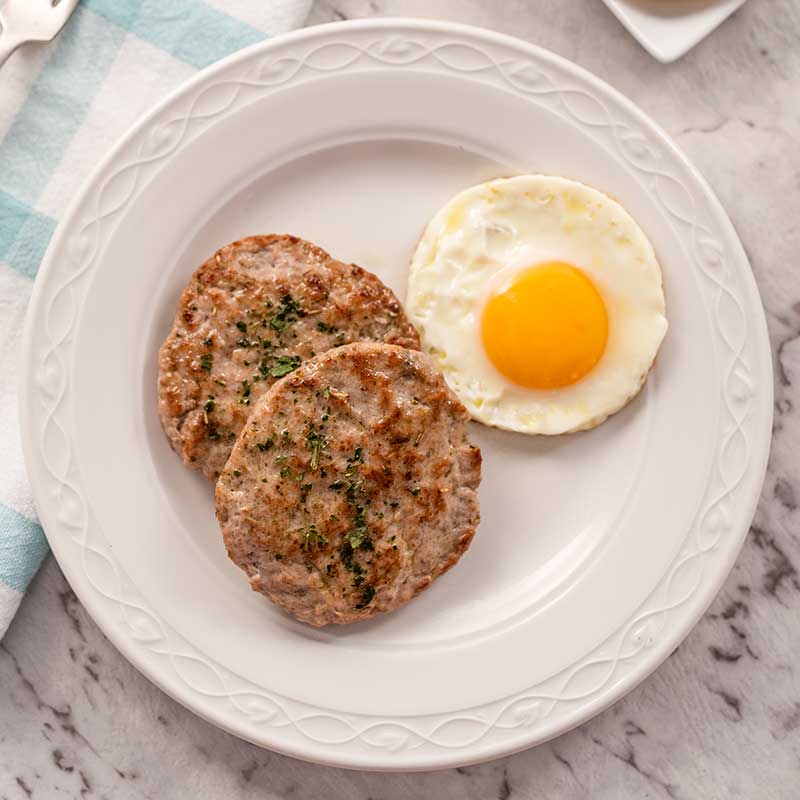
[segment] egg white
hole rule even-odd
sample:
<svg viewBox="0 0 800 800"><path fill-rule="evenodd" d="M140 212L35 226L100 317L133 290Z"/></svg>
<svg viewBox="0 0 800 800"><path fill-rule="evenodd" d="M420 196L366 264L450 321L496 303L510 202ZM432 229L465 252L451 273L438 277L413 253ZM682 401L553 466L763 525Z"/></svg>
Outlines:
<svg viewBox="0 0 800 800"><path fill-rule="evenodd" d="M667 330L661 271L651 243L631 216L615 201L591 187L563 178L539 175L524 175L491 181L466 190L449 201L428 224L411 262L406 310L421 335L424 349L439 365L447 381L475 419L492 426L532 434L558 434L594 427L624 406L641 389ZM480 333L482 309L489 297L519 271L546 261L563 261L580 269L589 277L605 303L609 322L608 341L602 358L589 373L573 385L549 390L529 389L511 382L496 369L485 353Z"/></svg>

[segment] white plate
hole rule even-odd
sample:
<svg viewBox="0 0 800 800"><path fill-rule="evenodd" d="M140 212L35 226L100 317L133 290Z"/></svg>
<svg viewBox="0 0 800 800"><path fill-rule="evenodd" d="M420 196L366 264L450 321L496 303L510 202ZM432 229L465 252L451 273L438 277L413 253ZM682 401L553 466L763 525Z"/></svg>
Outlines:
<svg viewBox="0 0 800 800"><path fill-rule="evenodd" d="M428 769L493 758L557 735L607 707L648 674L673 650L707 607L734 561L754 509L765 467L771 422L771 368L763 312L746 257L727 218L705 183L661 132L622 96L570 63L520 41L479 30L429 22L386 20L315 27L241 52L199 75L136 125L87 182L55 234L37 283L26 332L22 415L27 462L44 526L57 558L80 599L121 652L170 695L210 721L263 746L313 761L370 769ZM244 575L227 560L215 522L211 489L201 476L183 468L164 440L156 414L156 349L168 330L179 293L194 267L219 245L246 234L288 230L375 270L402 296L408 260L425 222L449 196L479 180L523 171L556 173L585 181L616 196L648 232L663 263L671 328L646 390L628 408L589 434L533 439L473 426L485 460L480 497L483 519L474 544L459 566L398 613L352 627L316 631L290 619L250 590Z"/></svg>
<svg viewBox="0 0 800 800"><path fill-rule="evenodd" d="M708 35L743 4L746 0L603 0L625 27L655 59L665 63L678 59Z"/></svg>

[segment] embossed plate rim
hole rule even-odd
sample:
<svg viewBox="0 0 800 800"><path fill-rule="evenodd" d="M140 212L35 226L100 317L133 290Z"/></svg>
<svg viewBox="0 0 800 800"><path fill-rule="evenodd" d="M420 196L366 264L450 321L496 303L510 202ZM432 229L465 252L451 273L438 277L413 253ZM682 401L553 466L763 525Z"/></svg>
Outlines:
<svg viewBox="0 0 800 800"><path fill-rule="evenodd" d="M46 286L57 278L57 270L82 253L63 253L64 259L59 258L75 216L104 172L139 134L148 133L147 125L169 106L205 84L214 87L213 78L229 66L262 55L287 44L337 36L345 47L348 33L370 31L381 37L386 68L405 67L403 48L393 50L392 31L417 32L443 36L441 47L462 43L479 53L478 41L517 54L524 53L529 65L544 64L569 75L577 87L589 87L638 124L636 131L630 125L626 133L648 132L668 157L686 171L701 199L709 205L709 211L740 270L736 277L745 283L740 292L748 297L750 316L746 321L754 338L758 364L766 385L759 387L759 402L757 450L747 468L748 482L759 487L766 465L772 409L771 363L765 323L758 294L742 248L727 217L709 188L661 130L627 100L593 76L561 58L519 40L474 28L443 23L388 19L351 23L340 23L308 29L242 51L198 75L159 104L151 113L139 121L100 165L74 199L54 237L35 285L24 336L25 373L20 395L24 451L41 517L63 569L85 606L124 655L159 686L196 713L234 733L290 755L335 765L374 769L431 769L484 760L516 751L568 730L611 704L653 670L693 626L713 598L732 565L748 527L759 493L751 487L743 505L745 509L715 564L712 576L692 589L688 608L681 599L683 615L664 630L654 645L650 616L674 610L668 605L654 611L648 605L650 598L634 612L634 617L602 645L614 639L615 654L611 658L599 647L583 657L584 662L514 696L494 700L485 706L463 709L456 713L385 719L375 715L339 713L334 721L350 726L348 732L326 749L318 732L315 737L303 730L302 723L324 716L324 709L301 708L302 704L289 698L294 716L286 715L286 722L274 723L267 690L245 687L237 675L227 673L208 657L193 656L190 645L156 617L148 621L145 616L131 616L132 603L127 600L124 567L113 562L116 598L105 592L106 600L115 600L116 605L105 602L82 584L80 569L86 570L87 553L103 558L107 556L87 546L86 537L81 543L82 564L77 564L66 551L70 528L59 516L47 492L69 489L66 480L54 481L55 473L47 464L47 448L36 440L35 421L42 421L42 442L64 396L64 386L44 367L38 377L42 384L38 387L34 348L43 336L55 341L46 353L48 357L69 346L69 332L49 330L50 317L39 327L34 324L43 311L49 311L62 290L80 279L81 272L91 264L78 266L58 289L47 308L42 309ZM571 678L584 666L610 668L597 690L575 698L569 692ZM196 689L178 664L194 659L209 667L219 685ZM147 625L161 625L161 634L172 637L174 650L167 653L167 663L157 662L155 647L148 653L142 644L152 632ZM543 704L550 704L544 723L513 738L499 737L500 729L513 730L535 719ZM212 695L228 701L242 714L241 724L234 724L210 702ZM462 743L455 742L450 725L480 727L477 737L465 733ZM46 400L48 393L61 393L50 414L43 417L35 404ZM112 216L116 211L102 211L102 185L97 192L97 216L87 226L98 224L103 215ZM59 505L63 519L79 513L70 507L67 495ZM525 80L524 68L502 76L510 83ZM140 136L158 154L159 136ZM245 715L252 721L263 720L267 730L246 726ZM641 157L645 159L650 141L640 136ZM673 577L684 562L677 558L669 575ZM620 664L626 668L632 659L637 663L626 672L616 673ZM574 91L574 87L552 90L565 96ZM87 535L89 522L82 520L82 534ZM721 256L711 248L709 262ZM290 741L286 725L298 735ZM709 246L705 241L693 241L694 247ZM691 557L705 556L702 546ZM72 466L67 462L65 476L71 476ZM618 123L613 120L605 126L613 125L615 137ZM709 551L715 548L718 540L707 544ZM696 223L691 231L695 239L698 227ZM636 150L636 140L626 142ZM734 357L730 373L738 366ZM547 717L557 707L560 714ZM139 142L141 157L145 142ZM361 50L366 57L370 45ZM750 399L745 386L744 401ZM75 234L78 240L86 227ZM716 509L712 502L705 511ZM449 730L450 739L442 735ZM66 375L59 376L68 383Z"/></svg>

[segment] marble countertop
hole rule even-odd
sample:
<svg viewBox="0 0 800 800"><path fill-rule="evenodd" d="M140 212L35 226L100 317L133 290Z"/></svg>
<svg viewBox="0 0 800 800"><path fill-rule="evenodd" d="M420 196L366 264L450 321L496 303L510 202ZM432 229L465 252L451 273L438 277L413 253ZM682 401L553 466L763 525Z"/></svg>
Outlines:
<svg viewBox="0 0 800 800"><path fill-rule="evenodd" d="M580 728L535 749L485 765L426 774L365 774L310 765L254 747L210 726L161 693L123 659L88 616L49 557L0 647L0 798L269 798L387 800L491 798L672 798L794 800L800 796L800 410L800 275L796 260L800 244L800 9L796 0L752 0L684 59L666 67L649 58L597 0L317 0L309 23L378 15L424 16L475 24L520 36L583 65L629 96L674 136L721 197L747 249L766 307L775 360L776 392L772 454L763 493L750 534L733 571L706 616L659 670L618 704Z"/></svg>

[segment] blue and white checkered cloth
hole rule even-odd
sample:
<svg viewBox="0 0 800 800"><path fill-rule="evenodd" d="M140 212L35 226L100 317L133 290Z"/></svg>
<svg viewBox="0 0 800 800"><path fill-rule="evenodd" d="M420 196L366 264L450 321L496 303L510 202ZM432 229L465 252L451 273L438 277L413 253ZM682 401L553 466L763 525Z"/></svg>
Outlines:
<svg viewBox="0 0 800 800"><path fill-rule="evenodd" d="M83 0L56 40L48 44L23 46L0 70L0 638L5 633L27 586L47 552L46 540L38 523L24 469L18 428L17 396L20 338L26 309L36 272L60 215L83 178L139 115L196 71L245 46L303 24L312 0Z"/></svg>

